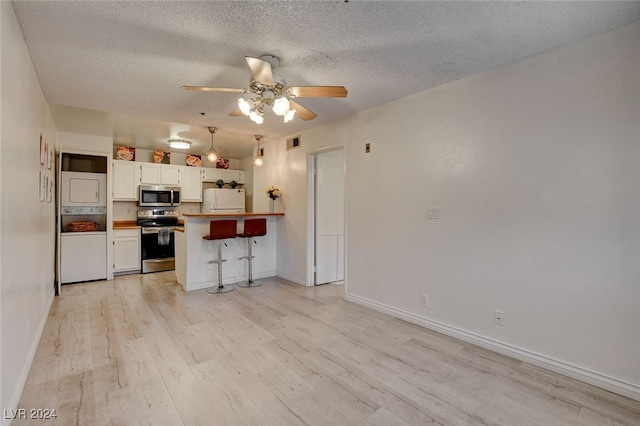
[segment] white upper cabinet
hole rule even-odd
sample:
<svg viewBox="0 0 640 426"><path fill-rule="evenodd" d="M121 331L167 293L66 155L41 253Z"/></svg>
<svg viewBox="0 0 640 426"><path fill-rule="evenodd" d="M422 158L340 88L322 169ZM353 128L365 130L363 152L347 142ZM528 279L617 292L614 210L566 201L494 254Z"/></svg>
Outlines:
<svg viewBox="0 0 640 426"><path fill-rule="evenodd" d="M220 179L223 179L223 170L225 169L209 168L203 168L203 181L206 182L215 182Z"/></svg>
<svg viewBox="0 0 640 426"><path fill-rule="evenodd" d="M138 186L140 178L140 172L139 163L119 160L112 160L113 180L113 201L136 201L138 198Z"/></svg>
<svg viewBox="0 0 640 426"><path fill-rule="evenodd" d="M244 184L244 171L240 170L235 170L212 168L203 168L203 182L215 182L221 178L225 183L228 183L235 180L239 184Z"/></svg>
<svg viewBox="0 0 640 426"><path fill-rule="evenodd" d="M182 166L180 171L181 179L181 202L202 202L202 175L201 168L197 167Z"/></svg>
<svg viewBox="0 0 640 426"><path fill-rule="evenodd" d="M235 170L223 169L223 176L222 178L225 183L232 182L230 181L235 181L239 184L243 184L244 182L244 171L239 170Z"/></svg>
<svg viewBox="0 0 640 426"><path fill-rule="evenodd" d="M174 165L161 165L160 182L161 185L174 185L181 186L180 171L181 167Z"/></svg>
<svg viewBox="0 0 640 426"><path fill-rule="evenodd" d="M150 184L157 185L161 184L161 164L147 163L137 163L140 168L140 184Z"/></svg>
<svg viewBox="0 0 640 426"><path fill-rule="evenodd" d="M117 160L112 160L113 201L137 201L139 197L139 184L181 186L181 202L202 202L202 196L203 182L215 182L221 178L226 184L234 180L239 184L244 184L244 171L223 169L184 166Z"/></svg>
<svg viewBox="0 0 640 426"><path fill-rule="evenodd" d="M172 165L151 163L138 163L140 166L140 184L163 185L173 185L177 186L180 185L180 172L179 174L180 167L176 165Z"/></svg>

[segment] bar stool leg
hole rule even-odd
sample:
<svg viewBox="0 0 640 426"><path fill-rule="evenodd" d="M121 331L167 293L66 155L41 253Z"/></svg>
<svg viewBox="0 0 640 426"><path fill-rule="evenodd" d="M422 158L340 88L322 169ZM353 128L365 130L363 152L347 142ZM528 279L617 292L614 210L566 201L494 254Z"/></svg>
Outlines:
<svg viewBox="0 0 640 426"><path fill-rule="evenodd" d="M222 263L227 261L224 259L222 259L222 240L217 240L217 259L209 262L210 263L217 263L218 275L218 286L210 287L206 289L206 293L217 294L224 293L232 291L234 287L223 285L222 280Z"/></svg>
<svg viewBox="0 0 640 426"><path fill-rule="evenodd" d="M236 285L243 288L256 287L261 286L263 282L257 281L253 281L252 272L252 260L256 257L252 255L252 243L256 243L251 237L247 238L248 244L248 255L238 258L241 259L248 259L248 280L243 282L237 283Z"/></svg>

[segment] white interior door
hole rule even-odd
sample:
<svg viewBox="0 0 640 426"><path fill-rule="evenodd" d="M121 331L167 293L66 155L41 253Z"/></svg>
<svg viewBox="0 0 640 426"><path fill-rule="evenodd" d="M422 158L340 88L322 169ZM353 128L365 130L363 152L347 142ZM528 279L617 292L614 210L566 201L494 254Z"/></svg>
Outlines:
<svg viewBox="0 0 640 426"><path fill-rule="evenodd" d="M315 262L316 270L315 281L316 285L344 280L344 166L343 149L333 151L316 155L315 218Z"/></svg>

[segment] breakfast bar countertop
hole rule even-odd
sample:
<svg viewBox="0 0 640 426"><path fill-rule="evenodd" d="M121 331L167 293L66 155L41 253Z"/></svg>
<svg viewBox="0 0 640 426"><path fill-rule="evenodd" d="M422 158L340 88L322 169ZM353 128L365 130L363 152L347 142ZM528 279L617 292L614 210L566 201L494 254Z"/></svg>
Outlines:
<svg viewBox="0 0 640 426"><path fill-rule="evenodd" d="M183 213L182 216L187 217L203 218L214 217L255 217L276 216L284 216L284 213L217 213L213 214L207 213Z"/></svg>
<svg viewBox="0 0 640 426"><path fill-rule="evenodd" d="M176 281L187 291L199 290L218 285L217 269L211 265L211 260L217 258L217 244L202 238L209 235L211 222L217 220L226 220L236 222L236 234L243 234L245 222L252 219L266 220L267 234L251 240L252 246L252 254L255 258L252 263L252 271L255 278L263 278L276 276L276 257L277 227L285 213L187 213L183 213L184 227L175 227L175 271ZM247 255L247 245L251 239L231 237L225 240L224 255L228 261L224 264L223 284L230 284L248 280L248 270L247 263L242 257Z"/></svg>

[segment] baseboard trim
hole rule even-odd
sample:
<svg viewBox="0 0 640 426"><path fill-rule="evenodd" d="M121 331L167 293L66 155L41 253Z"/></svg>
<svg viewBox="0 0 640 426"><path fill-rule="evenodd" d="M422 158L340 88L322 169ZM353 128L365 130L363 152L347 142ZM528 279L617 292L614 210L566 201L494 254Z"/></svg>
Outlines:
<svg viewBox="0 0 640 426"><path fill-rule="evenodd" d="M640 386L627 382L590 370L515 346L486 337L460 328L436 321L346 292L344 299L349 301L406 321L441 333L501 354L506 355L598 387L635 400L640 402Z"/></svg>
<svg viewBox="0 0 640 426"><path fill-rule="evenodd" d="M299 277L280 272L279 271L276 275L276 276L303 286L306 286L306 283L304 279Z"/></svg>
<svg viewBox="0 0 640 426"><path fill-rule="evenodd" d="M55 290L52 286L47 307L42 316L35 335L26 357L26 361L9 403L9 407L4 411L8 413L11 408L16 412L20 400L26 384L39 344L43 334L44 330L55 296ZM13 419L5 419L3 415L2 425L10 425Z"/></svg>

